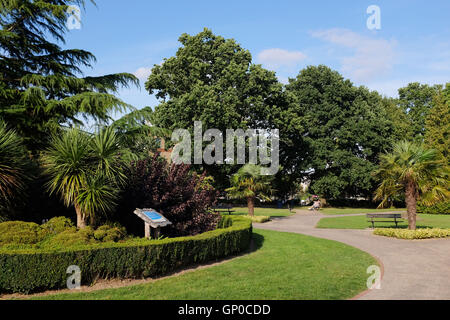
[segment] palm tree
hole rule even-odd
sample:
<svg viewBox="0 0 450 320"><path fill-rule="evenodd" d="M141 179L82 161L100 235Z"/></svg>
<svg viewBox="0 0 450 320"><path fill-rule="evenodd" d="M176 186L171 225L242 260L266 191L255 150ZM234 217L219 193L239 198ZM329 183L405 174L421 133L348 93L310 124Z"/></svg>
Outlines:
<svg viewBox="0 0 450 320"><path fill-rule="evenodd" d="M25 182L27 178L27 171L26 169L28 161L26 154L26 150L23 144L23 140L17 135L15 131L7 129L6 124L2 121L0 121L0 207L5 207L9 205L14 196L24 192L25 186Z"/></svg>
<svg viewBox="0 0 450 320"><path fill-rule="evenodd" d="M114 206L117 195L117 188L126 180L122 170L122 161L120 157L122 149L112 128L103 129L95 136L76 128L63 131L61 135L54 136L50 146L43 156L45 172L50 178L47 186L50 193L56 193L61 196L66 206L74 206L77 217L77 228L86 228L89 220L92 224L98 215L111 211Z"/></svg>
<svg viewBox="0 0 450 320"><path fill-rule="evenodd" d="M238 172L231 177L231 182L232 188L225 189L232 198L241 199L247 199L248 211L249 216L254 216L255 199L258 198L262 200L271 201L270 196L274 191L271 187L271 183L273 179L273 176L269 176L261 175L261 167L256 165L248 164L241 168Z"/></svg>
<svg viewBox="0 0 450 320"><path fill-rule="evenodd" d="M416 230L416 205L419 198L425 205L430 205L444 199L449 198L449 184L448 180L449 174L449 169L445 161L440 159L436 150L432 149L427 149L422 145L406 141L402 141L394 145L393 152L380 156L380 167L374 174L381 182L375 194L375 200L382 200L380 207L384 207L389 202L391 198L401 194L404 195L408 213L409 230Z"/></svg>

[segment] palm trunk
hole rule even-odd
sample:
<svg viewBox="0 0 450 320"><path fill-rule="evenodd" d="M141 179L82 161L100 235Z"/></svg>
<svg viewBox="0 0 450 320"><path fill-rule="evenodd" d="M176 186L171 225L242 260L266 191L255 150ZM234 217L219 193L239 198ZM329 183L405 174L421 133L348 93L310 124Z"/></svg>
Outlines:
<svg viewBox="0 0 450 320"><path fill-rule="evenodd" d="M249 197L247 198L248 208L248 212L249 216L254 216L254 199L253 197Z"/></svg>
<svg viewBox="0 0 450 320"><path fill-rule="evenodd" d="M75 205L75 209L77 217L77 227L78 229L82 229L86 227L87 225L86 218L81 209L78 205Z"/></svg>
<svg viewBox="0 0 450 320"><path fill-rule="evenodd" d="M416 186L413 181L409 181L406 183L405 190L405 200L407 209L408 217L409 230L416 230L416 206L417 202L416 193Z"/></svg>

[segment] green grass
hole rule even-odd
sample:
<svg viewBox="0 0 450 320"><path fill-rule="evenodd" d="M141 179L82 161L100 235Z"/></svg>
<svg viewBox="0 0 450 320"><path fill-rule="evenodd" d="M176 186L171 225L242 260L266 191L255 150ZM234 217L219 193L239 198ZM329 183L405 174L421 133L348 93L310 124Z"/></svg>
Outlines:
<svg viewBox="0 0 450 320"><path fill-rule="evenodd" d="M150 283L116 289L110 289L85 293L72 293L40 297L35 299L101 300L107 299L132 300L170 300L174 299L185 300L221 300L234 299L238 300L311 299L345 299L353 297L366 289L367 269L370 265L377 265L375 259L368 254L357 249L337 242L295 234L271 231L257 230L254 234L254 239L257 250L249 254L215 266L186 273L181 275L155 281Z"/></svg>
<svg viewBox="0 0 450 320"><path fill-rule="evenodd" d="M354 208L325 208L320 210L321 213L328 215L342 215L347 214L376 213L390 212L399 211L406 211L406 209L396 209L398 208L390 209L376 209Z"/></svg>
<svg viewBox="0 0 450 320"><path fill-rule="evenodd" d="M344 229L366 229L371 227L371 223L367 221L366 216L349 216L347 217L324 218L319 221L316 227L319 228ZM434 215L418 214L417 225L420 228L450 228L450 215ZM395 227L395 223L376 223L375 226L377 228L390 228ZM399 228L407 228L408 225L406 220L399 224Z"/></svg>
<svg viewBox="0 0 450 320"><path fill-rule="evenodd" d="M255 216L259 216L280 217L284 217L293 215L296 212L291 212L287 209L265 208L255 208ZM245 207L236 207L232 209L236 211L232 214L235 215L248 215L248 209ZM227 213L222 214L227 216Z"/></svg>

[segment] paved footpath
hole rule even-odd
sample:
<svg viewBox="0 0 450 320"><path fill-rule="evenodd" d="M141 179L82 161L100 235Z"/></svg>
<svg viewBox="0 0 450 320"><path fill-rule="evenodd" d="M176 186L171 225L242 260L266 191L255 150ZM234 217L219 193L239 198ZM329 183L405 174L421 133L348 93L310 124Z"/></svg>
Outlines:
<svg viewBox="0 0 450 320"><path fill-rule="evenodd" d="M372 230L315 229L315 226L321 218L326 217L332 218L337 216L328 216L320 214L297 210L296 214L290 217L282 218L276 218L270 222L262 224L254 224L255 228L297 233L338 241L360 249L372 255L382 263L384 271L381 283L381 289L368 291L356 299L382 300L405 300L424 299L428 300L437 299L450 300L450 239L411 240L403 240L372 235Z"/></svg>

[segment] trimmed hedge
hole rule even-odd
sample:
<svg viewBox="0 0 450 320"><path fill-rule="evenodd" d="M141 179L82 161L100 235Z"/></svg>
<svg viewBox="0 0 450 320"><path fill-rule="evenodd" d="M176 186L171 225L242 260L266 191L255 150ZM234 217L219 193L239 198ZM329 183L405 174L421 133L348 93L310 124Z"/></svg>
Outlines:
<svg viewBox="0 0 450 320"><path fill-rule="evenodd" d="M432 229L429 228L413 230L386 228L385 228L374 229L374 234L381 236L392 237L400 239L405 239L409 240L420 239L443 238L450 237L450 229L440 229L436 228Z"/></svg>
<svg viewBox="0 0 450 320"><path fill-rule="evenodd" d="M419 203L417 207L417 211L418 213L429 214L435 214L450 215L450 201L443 201L445 202L440 202L432 206L426 206L422 204Z"/></svg>
<svg viewBox="0 0 450 320"><path fill-rule="evenodd" d="M251 216L247 215L243 217L245 217L251 220L255 223L263 223L267 222L271 220L270 216Z"/></svg>
<svg viewBox="0 0 450 320"><path fill-rule="evenodd" d="M240 253L249 247L252 235L252 225L250 220L242 217L225 217L220 221L218 229L194 236L159 240L135 239L122 243L107 243L76 247L65 250L21 250L9 251L0 249L0 293L28 293L65 288L67 279L70 275L66 273L68 266L75 265L80 267L82 285L91 285L96 279L127 278L158 277L180 268L199 263L204 263Z"/></svg>

